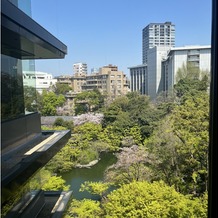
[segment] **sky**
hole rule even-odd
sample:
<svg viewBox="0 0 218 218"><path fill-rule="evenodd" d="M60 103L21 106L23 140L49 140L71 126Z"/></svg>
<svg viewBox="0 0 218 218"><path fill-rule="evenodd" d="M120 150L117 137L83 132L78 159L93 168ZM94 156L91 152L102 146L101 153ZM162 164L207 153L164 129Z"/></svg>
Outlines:
<svg viewBox="0 0 218 218"><path fill-rule="evenodd" d="M211 15L212 17L211 1L207 0L32 0L32 18L67 46L68 52L64 59L48 60L35 60L35 70L50 73L54 76L65 75L73 75L73 64L77 62L82 62L87 63L89 74L92 68L99 68L109 64L115 65L129 77L129 67L142 64L142 29L150 23L163 23L167 21L172 22L175 26L176 40L175 38L176 47L190 45L211 45Z"/></svg>

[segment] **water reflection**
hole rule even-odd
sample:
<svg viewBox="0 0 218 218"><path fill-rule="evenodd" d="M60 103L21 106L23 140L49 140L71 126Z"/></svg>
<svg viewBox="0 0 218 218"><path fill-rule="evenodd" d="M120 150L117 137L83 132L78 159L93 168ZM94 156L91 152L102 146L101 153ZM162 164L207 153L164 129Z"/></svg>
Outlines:
<svg viewBox="0 0 218 218"><path fill-rule="evenodd" d="M104 172L108 166L113 165L116 161L116 157L111 153L102 153L100 157L101 159L97 164L90 168L76 168L74 169L70 172L62 174L61 175L66 182L67 185L70 185L70 189L73 190L73 197L78 200L80 200L84 198L88 198L98 200L98 196L91 195L91 194L86 191L82 192L79 192L80 186L80 185L86 181L92 181L94 182L103 180Z"/></svg>

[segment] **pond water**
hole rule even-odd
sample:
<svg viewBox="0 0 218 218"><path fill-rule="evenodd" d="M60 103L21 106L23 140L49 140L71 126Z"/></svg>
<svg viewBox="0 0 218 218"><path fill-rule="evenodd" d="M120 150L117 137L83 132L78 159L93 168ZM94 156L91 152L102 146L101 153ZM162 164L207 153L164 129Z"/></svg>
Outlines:
<svg viewBox="0 0 218 218"><path fill-rule="evenodd" d="M95 182L98 181L102 181L104 176L104 172L108 166L113 165L116 161L116 157L111 153L102 153L100 156L100 161L95 165L90 168L76 168L71 171L70 172L61 174L62 178L65 180L67 185L70 185L70 190L74 191L73 192L73 198L79 200L83 199L84 198L94 199L98 200L98 196L91 195L91 194L86 191L82 192L79 192L80 186L80 185L86 181L91 181Z"/></svg>

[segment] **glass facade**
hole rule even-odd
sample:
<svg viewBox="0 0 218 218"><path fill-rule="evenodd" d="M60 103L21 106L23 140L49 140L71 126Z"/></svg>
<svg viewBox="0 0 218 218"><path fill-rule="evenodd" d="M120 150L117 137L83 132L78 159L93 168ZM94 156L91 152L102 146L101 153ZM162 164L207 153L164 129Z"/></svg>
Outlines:
<svg viewBox="0 0 218 218"><path fill-rule="evenodd" d="M40 187L33 187L29 182L33 175L49 161L66 143L70 136L70 131L61 131L56 133L57 140L54 141L50 140L50 146L42 146L43 151L28 154L27 152L54 133L55 132L51 132L44 134L41 130L40 113L31 113L36 111L36 102L35 76L32 77L33 81L28 87L23 84L23 71L35 73L35 68L34 59L45 58L63 58L67 52L67 47L36 22L30 18L31 13L30 8L30 0L1 0L1 119L1 191L1 213L2 217L36 217L40 208L44 207L44 195L42 191L37 191ZM24 209L29 204L34 207L29 210ZM10 211L10 215L6 215ZM19 213L24 213L24 216Z"/></svg>
<svg viewBox="0 0 218 218"><path fill-rule="evenodd" d="M1 74L2 80L2 98L3 102L2 107L2 119L7 120L13 118L36 111L36 101L37 103L36 95L36 91L35 89L36 85L36 81L33 76L31 79L31 87L26 87L28 86L23 87L22 81L24 71L28 72L35 73L35 60L21 60L10 56L10 51L6 52L9 56L2 55L1 59L2 63L2 76ZM8 0L10 2L30 17L31 17L31 0ZM22 48L22 43L18 38L18 42ZM9 92L5 92L8 88L12 90Z"/></svg>
<svg viewBox="0 0 218 218"><path fill-rule="evenodd" d="M11 57L2 54L1 57L1 113L2 121L21 116L25 114L24 97L23 91L22 72L22 67L21 60Z"/></svg>

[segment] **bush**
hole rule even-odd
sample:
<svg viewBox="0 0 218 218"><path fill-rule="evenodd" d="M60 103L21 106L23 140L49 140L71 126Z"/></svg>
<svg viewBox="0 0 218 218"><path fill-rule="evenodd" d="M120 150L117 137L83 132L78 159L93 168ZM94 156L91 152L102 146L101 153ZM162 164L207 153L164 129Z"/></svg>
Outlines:
<svg viewBox="0 0 218 218"><path fill-rule="evenodd" d="M54 127L61 126L61 127L65 127L67 129L73 130L74 126L73 121L65 121L63 118L59 117L57 118L56 119L53 124Z"/></svg>

